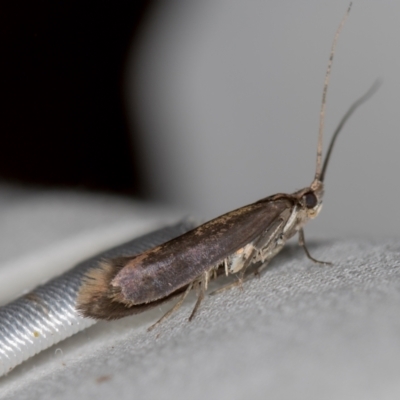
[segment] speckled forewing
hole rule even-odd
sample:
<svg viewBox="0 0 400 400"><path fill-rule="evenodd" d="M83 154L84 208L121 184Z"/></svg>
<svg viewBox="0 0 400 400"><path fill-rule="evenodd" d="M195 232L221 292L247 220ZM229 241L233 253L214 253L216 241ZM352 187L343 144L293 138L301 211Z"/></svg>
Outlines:
<svg viewBox="0 0 400 400"><path fill-rule="evenodd" d="M282 197L275 200L267 199L235 210L210 221L183 235L132 258L127 261L123 268L119 271L111 282L113 300L132 305L151 302L166 296L192 281L234 252L251 242L256 238L285 211L292 208L292 203L289 198Z"/></svg>

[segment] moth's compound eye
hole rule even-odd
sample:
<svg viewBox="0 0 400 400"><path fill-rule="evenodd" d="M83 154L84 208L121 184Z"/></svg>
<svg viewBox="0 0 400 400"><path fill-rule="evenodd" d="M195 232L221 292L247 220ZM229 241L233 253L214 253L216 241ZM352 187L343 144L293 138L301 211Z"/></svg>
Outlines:
<svg viewBox="0 0 400 400"><path fill-rule="evenodd" d="M313 208L317 205L318 201L316 195L312 192L307 192L303 197L305 204L308 209L312 209Z"/></svg>

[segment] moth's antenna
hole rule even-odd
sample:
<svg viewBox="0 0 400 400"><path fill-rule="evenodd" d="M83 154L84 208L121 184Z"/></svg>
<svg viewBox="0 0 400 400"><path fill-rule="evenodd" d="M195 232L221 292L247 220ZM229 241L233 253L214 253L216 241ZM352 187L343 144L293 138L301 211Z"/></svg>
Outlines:
<svg viewBox="0 0 400 400"><path fill-rule="evenodd" d="M316 172L315 176L315 180L320 180L322 168L322 151L323 139L324 121L326 105L326 101L327 91L329 83L332 64L337 42L339 36L343 26L346 21L352 6L351 2L346 13L343 18L336 32L332 46L330 56L326 73L325 77L321 108L320 113L319 133L318 137L317 156Z"/></svg>
<svg viewBox="0 0 400 400"><path fill-rule="evenodd" d="M323 182L330 157L331 153L337 137L346 122L353 113L357 108L371 97L378 89L382 83L380 80L376 80L367 92L352 104L346 113L341 120L336 129L332 137L324 162L321 174L320 175L320 181Z"/></svg>

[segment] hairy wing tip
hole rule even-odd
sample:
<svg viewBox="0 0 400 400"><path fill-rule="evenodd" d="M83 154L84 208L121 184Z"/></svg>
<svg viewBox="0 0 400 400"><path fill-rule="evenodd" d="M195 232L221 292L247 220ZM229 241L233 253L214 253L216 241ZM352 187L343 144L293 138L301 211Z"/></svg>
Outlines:
<svg viewBox="0 0 400 400"><path fill-rule="evenodd" d="M113 260L105 260L107 261L102 261L95 267L89 270L82 279L82 283L77 295L76 304L76 308L81 316L97 319L112 319L109 308L113 308L112 296L115 296L115 288L111 287L110 283L113 277L118 271L118 267Z"/></svg>

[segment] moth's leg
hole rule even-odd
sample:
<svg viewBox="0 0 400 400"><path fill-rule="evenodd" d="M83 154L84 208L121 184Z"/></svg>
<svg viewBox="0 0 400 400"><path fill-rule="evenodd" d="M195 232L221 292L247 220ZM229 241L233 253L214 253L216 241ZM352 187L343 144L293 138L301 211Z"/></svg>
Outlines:
<svg viewBox="0 0 400 400"><path fill-rule="evenodd" d="M226 291L238 286L242 287L242 282L239 277L239 279L234 282L231 283L223 286L220 288L210 293L210 296L212 296Z"/></svg>
<svg viewBox="0 0 400 400"><path fill-rule="evenodd" d="M253 258L257 252L256 248L255 250L254 248L248 259L247 258L242 269L240 272L239 276L238 281L237 281L241 288L243 288L242 285L245 279L245 275L247 268L251 265Z"/></svg>
<svg viewBox="0 0 400 400"><path fill-rule="evenodd" d="M204 290L206 291L208 288L208 284L211 278L211 273L210 271L206 271L205 273L204 271L204 276L203 278L205 281L204 287L205 286Z"/></svg>
<svg viewBox="0 0 400 400"><path fill-rule="evenodd" d="M247 259L244 261L242 269L240 271L239 276L237 281L233 282L222 287L209 294L212 295L218 294L238 286L241 288L244 281L245 273L248 267L251 265L253 258L256 254L258 250L258 249L254 248Z"/></svg>
<svg viewBox="0 0 400 400"><path fill-rule="evenodd" d="M208 272L204 272L203 276L200 281L200 286L197 300L194 308L189 318L189 321L191 321L194 317L201 303L204 298L208 282Z"/></svg>
<svg viewBox="0 0 400 400"><path fill-rule="evenodd" d="M217 270L218 269L214 269L212 273L212 275L211 279L216 279L218 277Z"/></svg>
<svg viewBox="0 0 400 400"><path fill-rule="evenodd" d="M224 260L224 264L225 274L227 277L229 274L227 259L226 257Z"/></svg>
<svg viewBox="0 0 400 400"><path fill-rule="evenodd" d="M211 295L222 292L226 290L230 289L236 286L242 286L243 282L248 280L255 276L259 275L261 271L267 267L269 262L269 259L256 269L256 271L251 273L246 276L245 275L247 269L251 264L253 259L259 251L273 250L276 245L277 238L283 233L283 230L286 219L279 218L269 227L268 232L266 232L262 235L259 238L253 245L253 249L249 257L246 259L240 272L239 279L238 281L227 285L211 293Z"/></svg>
<svg viewBox="0 0 400 400"><path fill-rule="evenodd" d="M176 311L180 308L182 304L192 288L193 284L193 282L191 282L179 300L172 309L171 309L158 320L157 322L150 326L147 330L150 331L152 330L163 321L169 317Z"/></svg>
<svg viewBox="0 0 400 400"><path fill-rule="evenodd" d="M253 275L259 277L262 271L267 268L269 264L269 260L267 261L266 261L259 266L253 274L249 274L248 278L249 278Z"/></svg>
<svg viewBox="0 0 400 400"><path fill-rule="evenodd" d="M277 248L278 243L278 239L282 236L284 236L284 229L285 219L278 219L271 228L268 235L266 241L265 237L261 237L255 246L260 249L261 252L263 248L265 251L269 250L269 254L266 259L262 259L262 264L255 270L253 274L251 274L246 278L250 279L253 275L259 277L261 271L262 271L268 267L270 261L274 256L273 254L271 257L272 252Z"/></svg>
<svg viewBox="0 0 400 400"><path fill-rule="evenodd" d="M306 246L305 241L304 232L302 228L301 228L298 233L299 233L299 238L298 242L300 246L302 246L308 258L314 262L319 264L326 265L332 265L332 263L331 262L321 261L316 259L311 256Z"/></svg>

